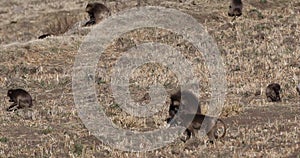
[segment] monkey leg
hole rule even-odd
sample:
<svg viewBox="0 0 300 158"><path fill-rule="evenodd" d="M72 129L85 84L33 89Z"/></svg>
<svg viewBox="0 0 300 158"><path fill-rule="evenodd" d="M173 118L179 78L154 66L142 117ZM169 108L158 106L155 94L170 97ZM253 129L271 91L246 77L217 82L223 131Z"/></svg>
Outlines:
<svg viewBox="0 0 300 158"><path fill-rule="evenodd" d="M209 139L208 141L210 144L214 144L215 138L216 140L215 135L215 130L217 129L214 128L212 129L210 129L212 130L208 132L207 135Z"/></svg>
<svg viewBox="0 0 300 158"><path fill-rule="evenodd" d="M270 102L272 102L273 101L271 97L267 97L267 101Z"/></svg>
<svg viewBox="0 0 300 158"><path fill-rule="evenodd" d="M10 107L7 108L7 111L16 111L14 110L18 109L18 104L17 103L13 103Z"/></svg>
<svg viewBox="0 0 300 158"><path fill-rule="evenodd" d="M188 129L186 129L184 133L185 138L184 136L184 138L179 138L184 142L185 142L190 139L190 138L192 134L192 132Z"/></svg>
<svg viewBox="0 0 300 158"><path fill-rule="evenodd" d="M172 118L170 117L165 120L168 124L171 122Z"/></svg>
<svg viewBox="0 0 300 158"><path fill-rule="evenodd" d="M96 23L96 21L94 20L90 20L84 24L84 27L91 26L91 25L95 25Z"/></svg>

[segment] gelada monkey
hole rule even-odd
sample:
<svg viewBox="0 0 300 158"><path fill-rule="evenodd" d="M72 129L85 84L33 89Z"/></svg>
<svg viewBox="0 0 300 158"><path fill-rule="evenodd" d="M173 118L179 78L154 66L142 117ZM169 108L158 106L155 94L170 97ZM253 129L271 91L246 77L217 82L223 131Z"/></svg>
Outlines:
<svg viewBox="0 0 300 158"><path fill-rule="evenodd" d="M266 89L266 93L267 99L269 102L279 102L281 101L280 94L281 88L279 84L277 83L272 83L268 85Z"/></svg>
<svg viewBox="0 0 300 158"><path fill-rule="evenodd" d="M178 111L180 107L180 105L186 106L185 107L181 107L182 108L188 113L196 113L192 110L197 109L197 114L201 114L201 109L199 105L198 99L193 93L188 91L184 91L178 90L178 91L170 96L171 102L169 108L169 117L167 120L168 124L175 115Z"/></svg>
<svg viewBox="0 0 300 158"><path fill-rule="evenodd" d="M192 121L189 125L186 124L187 120L186 122L185 118L191 117L193 116L188 116L192 114L184 114L180 116L177 122L179 122L179 125L182 125L188 128L185 130L186 138L181 140L185 142L186 141L192 136L195 137L197 137L197 135L202 125L203 125L203 129L204 131L207 135L210 143L215 143L213 142L217 139L220 139L224 137L226 133L227 128L225 124L222 120L218 118L205 115L201 114L197 114L195 115L193 120ZM222 128L222 133L219 133L218 128L219 123L221 124ZM206 119L204 123L204 121L205 117Z"/></svg>
<svg viewBox="0 0 300 158"><path fill-rule="evenodd" d="M242 14L243 5L242 0L231 0L231 3L229 7L228 16L232 16L230 17L237 16L241 16Z"/></svg>
<svg viewBox="0 0 300 158"><path fill-rule="evenodd" d="M166 120L169 125L179 125L187 127L185 134L187 135L186 139L182 139L184 142L188 140L191 136L197 136L196 134L200 129L202 124L205 123L204 126L204 131L208 136L211 142L213 143L215 139L223 138L225 136L226 130L226 125L221 119L209 116L203 115L201 113L201 109L198 103L198 99L197 98L192 92L186 91L180 92L182 91L178 91L170 96L171 102L169 110L169 118ZM219 137L217 126L219 122L222 124L223 128L223 133ZM182 108L183 112L181 115L176 115L180 108ZM187 124L190 117L194 117L191 123ZM206 118L206 122L203 122L205 118ZM195 113L196 110L196 115ZM195 114L194 116L192 115Z"/></svg>
<svg viewBox="0 0 300 158"><path fill-rule="evenodd" d="M10 99L9 102L13 102L13 103L8 109L7 107L7 111L12 111L23 108L31 107L33 105L32 102L32 98L30 94L26 91L22 89L10 89L9 91L8 89L7 95Z"/></svg>
<svg viewBox="0 0 300 158"><path fill-rule="evenodd" d="M108 16L109 15L111 15L111 13L109 9L103 4L101 3L95 2L93 3L88 3L86 7L86 11L89 15L90 19L84 26L89 26L93 25L97 23L102 19L105 14Z"/></svg>
<svg viewBox="0 0 300 158"><path fill-rule="evenodd" d="M298 87L297 85L296 89L300 96L300 84L298 84Z"/></svg>

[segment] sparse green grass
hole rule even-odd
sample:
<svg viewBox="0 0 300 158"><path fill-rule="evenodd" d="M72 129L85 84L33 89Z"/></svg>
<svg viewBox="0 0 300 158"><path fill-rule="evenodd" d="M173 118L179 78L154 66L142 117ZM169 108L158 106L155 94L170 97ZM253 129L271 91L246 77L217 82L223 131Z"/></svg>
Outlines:
<svg viewBox="0 0 300 158"><path fill-rule="evenodd" d="M267 3L267 0L260 0L260 3Z"/></svg>
<svg viewBox="0 0 300 158"><path fill-rule="evenodd" d="M9 142L8 141L8 138L4 137L1 137L0 140L0 142L5 143Z"/></svg>
<svg viewBox="0 0 300 158"><path fill-rule="evenodd" d="M47 129L42 130L42 134L46 135L51 133L53 130L52 128L45 128Z"/></svg>
<svg viewBox="0 0 300 158"><path fill-rule="evenodd" d="M83 145L79 143L76 143L74 146L74 153L78 155L82 155L83 149Z"/></svg>
<svg viewBox="0 0 300 158"><path fill-rule="evenodd" d="M249 13L252 14L250 13L257 14L257 16L259 19L263 19L264 17L262 13L256 9L252 9L252 11L251 9Z"/></svg>

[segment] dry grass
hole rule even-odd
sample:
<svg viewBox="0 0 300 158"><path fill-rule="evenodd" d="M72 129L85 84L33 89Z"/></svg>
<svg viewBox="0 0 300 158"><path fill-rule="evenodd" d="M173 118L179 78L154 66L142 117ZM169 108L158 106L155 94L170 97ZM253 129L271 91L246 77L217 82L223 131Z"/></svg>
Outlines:
<svg viewBox="0 0 300 158"><path fill-rule="evenodd" d="M57 35L62 35L71 29L79 20L79 18L73 17L68 14L68 12L60 12L55 15L54 16L53 21L51 21L45 32L46 33L48 33L52 35L59 36Z"/></svg>
<svg viewBox="0 0 300 158"><path fill-rule="evenodd" d="M228 1L208 1L196 0L193 6L189 0L182 4L171 0L166 1L148 0L150 4L176 8L192 15L207 28L208 32L215 38L224 59L227 73L227 90L225 106L222 115L229 127L224 142L219 141L214 145L206 145L204 140L192 140L186 144L178 140L161 149L144 153L133 153L120 151L103 144L88 132L77 115L72 93L72 69L75 57L84 38L81 34L64 35L40 40L34 40L48 29L59 34L63 34L69 26L77 21L85 20L86 16L83 9L87 1L79 1L62 2L53 0L46 5L43 1L25 1L7 1L0 11L0 42L1 46L0 53L0 93L1 102L0 121L2 127L0 131L0 157L176 157L300 157L299 138L299 97L295 88L300 81L300 54L299 50L300 28L299 17L300 3L295 0L279 0L263 2L259 0L245 1L244 15L240 18L233 20L227 16ZM199 95L203 109L208 109L208 102L210 95L208 80L209 74L200 52L194 49L188 41L184 41L180 37L165 30L155 29L142 29L130 32L115 40L99 60L96 85L98 92L98 98L101 102L107 115L120 127L140 131L148 131L163 127L167 116L168 104L168 99L161 110L151 118L136 118L123 111L115 101L112 95L110 87L110 76L117 58L130 48L148 41L157 41L176 47L191 61L197 69L197 77L201 78L201 91ZM178 84L178 80L172 71L158 64L152 64L139 67L132 74L130 80L131 95L136 102L148 103L147 92L151 84L159 82L166 87L167 92L171 92ZM18 111L10 114L4 110L10 105L5 95L8 89L16 87L24 88L30 92L36 100L32 109ZM264 89L270 82L278 82L282 87L282 103L265 103ZM132 7L135 3L131 1L120 5L120 9ZM56 17L57 13L65 13L62 17ZM257 92L262 94L252 99L252 97ZM113 2L108 1L108 5L112 8Z"/></svg>

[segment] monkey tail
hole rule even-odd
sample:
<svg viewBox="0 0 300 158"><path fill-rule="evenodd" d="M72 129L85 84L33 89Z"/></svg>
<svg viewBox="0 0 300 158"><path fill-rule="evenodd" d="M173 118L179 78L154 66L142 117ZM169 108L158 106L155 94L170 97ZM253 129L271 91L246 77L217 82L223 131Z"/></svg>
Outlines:
<svg viewBox="0 0 300 158"><path fill-rule="evenodd" d="M216 124L219 122L223 125L224 131L220 137L215 131L215 138L219 139L224 137L226 133L227 128L226 125L223 120L222 120L218 118Z"/></svg>

